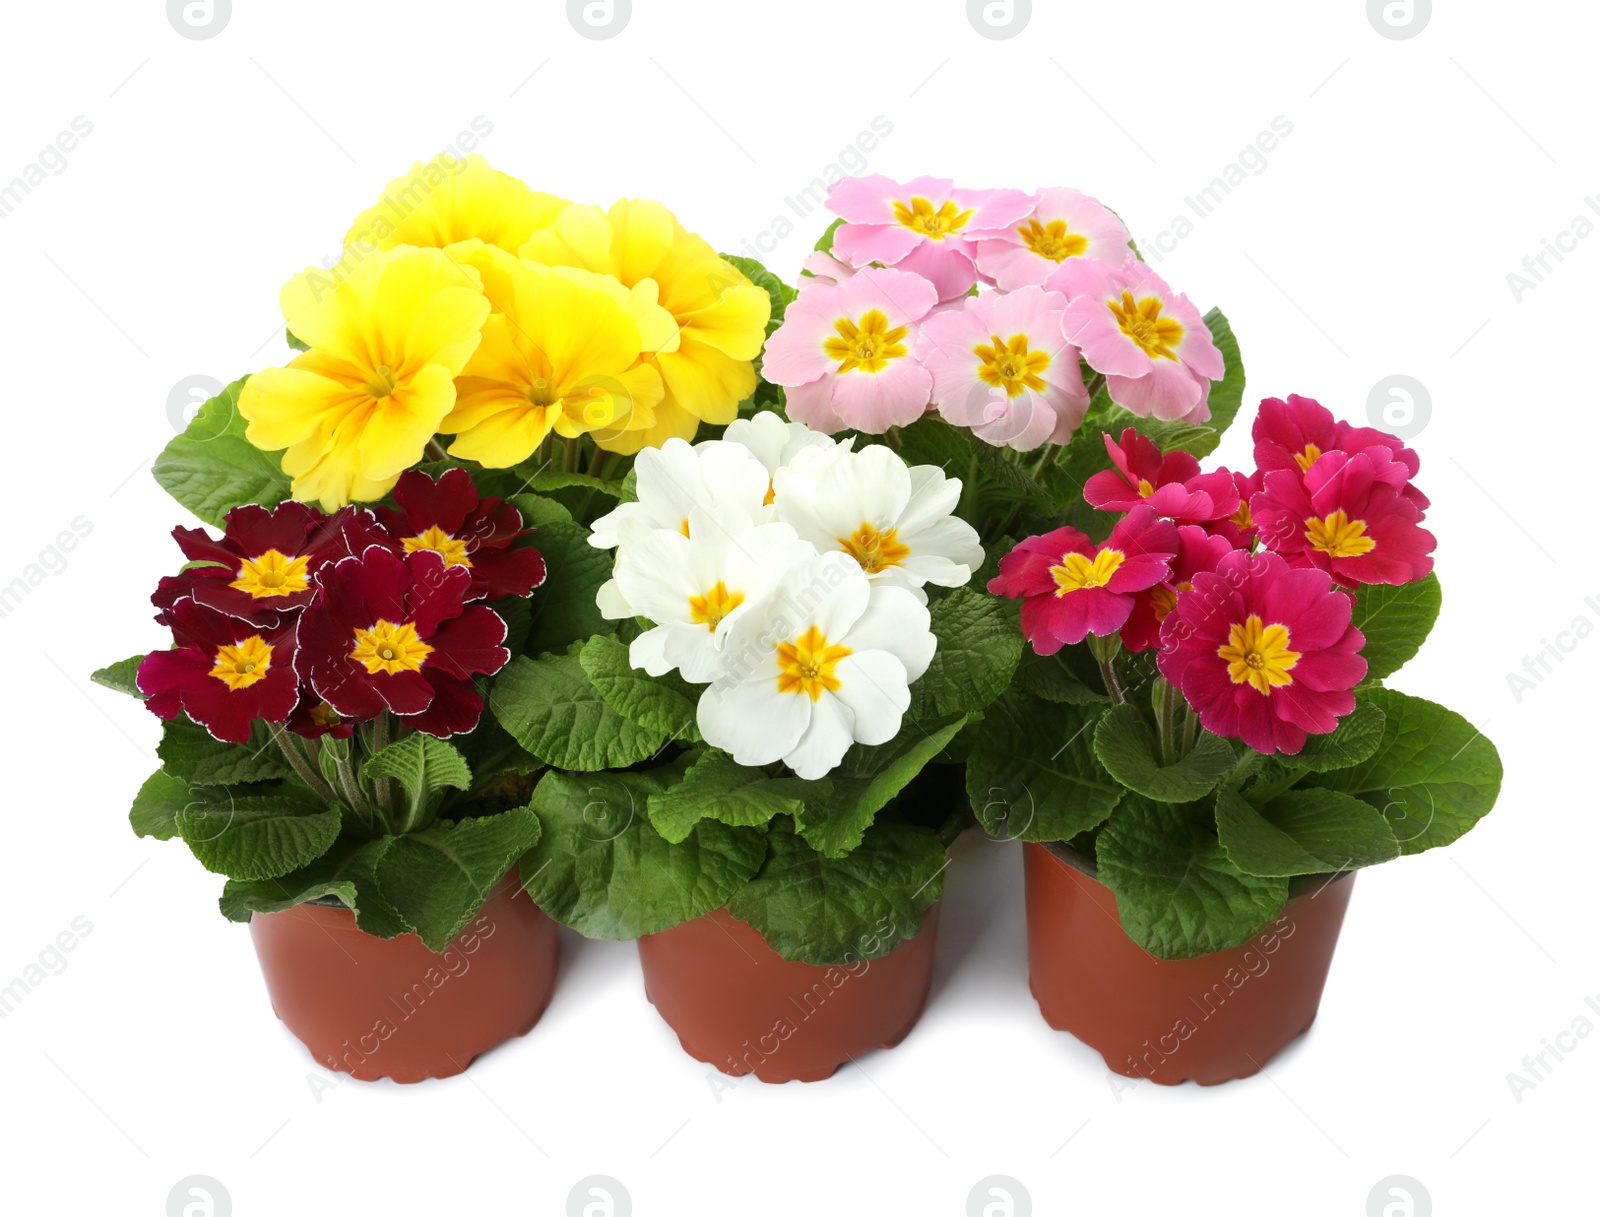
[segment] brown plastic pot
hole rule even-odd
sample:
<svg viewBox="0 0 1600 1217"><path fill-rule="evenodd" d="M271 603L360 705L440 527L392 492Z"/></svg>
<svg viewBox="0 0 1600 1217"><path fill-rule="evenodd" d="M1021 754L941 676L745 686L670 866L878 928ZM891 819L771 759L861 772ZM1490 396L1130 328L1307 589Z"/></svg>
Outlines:
<svg viewBox="0 0 1600 1217"><path fill-rule="evenodd" d="M499 882L478 914L440 955L430 951L414 933L384 940L359 931L349 908L309 902L282 912L252 915L250 929L274 1011L323 1066L368 1081L384 1077L407 1083L459 1074L480 1054L532 1029L550 1000L557 964L557 931L554 923L529 899L513 872Z"/></svg>
<svg viewBox="0 0 1600 1217"><path fill-rule="evenodd" d="M1111 1071L1170 1085L1191 1079L1205 1086L1251 1075L1311 1025L1315 1017L1353 885L1354 872L1290 882L1290 898L1278 920L1240 947L1185 960L1159 960L1134 943L1121 928L1114 894L1094 878L1093 860L1065 846L1030 843L1024 848L1031 990L1049 1026L1069 1032L1100 1052Z"/></svg>
<svg viewBox="0 0 1600 1217"><path fill-rule="evenodd" d="M677 1035L686 1053L734 1077L752 1073L762 1082L817 1081L831 1076L841 1065L874 1048L898 1046L920 1018L931 982L940 905L925 910L919 932L878 958L824 967L785 960L752 927L722 909L638 940L647 996Z"/></svg>

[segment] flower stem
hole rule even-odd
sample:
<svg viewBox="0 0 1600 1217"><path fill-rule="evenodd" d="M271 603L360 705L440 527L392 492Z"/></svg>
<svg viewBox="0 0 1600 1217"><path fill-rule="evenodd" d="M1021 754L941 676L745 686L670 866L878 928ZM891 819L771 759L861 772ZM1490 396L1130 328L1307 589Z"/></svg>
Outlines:
<svg viewBox="0 0 1600 1217"><path fill-rule="evenodd" d="M581 437L573 436L565 440L565 448L563 464L563 471L569 473L578 472L581 462Z"/></svg>
<svg viewBox="0 0 1600 1217"><path fill-rule="evenodd" d="M1162 680L1160 694L1160 715L1159 730L1161 761L1163 766L1172 765L1177 760L1174 732L1174 716L1176 705L1176 692L1169 682Z"/></svg>
<svg viewBox="0 0 1600 1217"><path fill-rule="evenodd" d="M1120 634L1101 636L1090 634L1087 639L1090 652L1097 661L1107 693L1113 705L1124 705L1127 700L1116 673L1114 661L1121 648Z"/></svg>
<svg viewBox="0 0 1600 1217"><path fill-rule="evenodd" d="M303 782L321 798L330 803L337 801L337 796L331 787L312 766L306 755L302 753L291 735L280 724L267 724L285 758Z"/></svg>
<svg viewBox="0 0 1600 1217"><path fill-rule="evenodd" d="M425 454L429 460L440 461L448 459L447 453L436 437L429 439L425 448Z"/></svg>
<svg viewBox="0 0 1600 1217"><path fill-rule="evenodd" d="M386 777L374 778L374 799L386 820L392 820L393 804L393 780ZM372 732L371 751L375 755L386 747L389 741L390 717L388 711L383 711L374 719Z"/></svg>
<svg viewBox="0 0 1600 1217"><path fill-rule="evenodd" d="M1193 751L1196 742L1198 725L1198 718L1192 706L1185 702L1184 709L1182 755L1186 756Z"/></svg>
<svg viewBox="0 0 1600 1217"><path fill-rule="evenodd" d="M370 826L375 825L374 809L362 790L351 759L351 750L347 748L342 755L336 757L336 763L342 789L349 806Z"/></svg>
<svg viewBox="0 0 1600 1217"><path fill-rule="evenodd" d="M1098 373L1093 373L1085 383L1085 391L1091 402L1106 382L1105 375Z"/></svg>

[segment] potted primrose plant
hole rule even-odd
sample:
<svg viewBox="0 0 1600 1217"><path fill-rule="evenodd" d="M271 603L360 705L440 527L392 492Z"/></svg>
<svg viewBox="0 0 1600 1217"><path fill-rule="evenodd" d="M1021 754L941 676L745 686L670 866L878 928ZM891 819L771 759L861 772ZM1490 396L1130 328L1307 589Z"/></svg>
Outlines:
<svg viewBox="0 0 1600 1217"><path fill-rule="evenodd" d="M139 835L181 839L207 869L226 876L221 912L250 926L274 1009L323 1065L364 1079L444 1077L537 1021L555 984L557 930L519 883L518 859L540 840L541 818L528 804L548 762L522 748L484 704L513 719L527 696L526 664L612 631L593 600L610 567L581 523L616 505L635 452L733 420L757 384L754 366L771 308L769 295L655 202L625 199L606 211L535 191L477 158L442 155L395 180L349 230L339 262L294 276L280 294L293 358L237 382L205 405L154 463L155 479L194 515L223 532L177 528L184 568L161 580L153 600L171 645L96 672L97 681L139 697L163 722L159 769L137 794L130 818Z"/></svg>

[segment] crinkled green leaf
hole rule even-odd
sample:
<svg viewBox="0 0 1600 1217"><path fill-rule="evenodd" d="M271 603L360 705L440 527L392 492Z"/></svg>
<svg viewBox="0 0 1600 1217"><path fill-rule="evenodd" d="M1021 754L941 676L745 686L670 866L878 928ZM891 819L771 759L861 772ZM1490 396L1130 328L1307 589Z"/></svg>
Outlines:
<svg viewBox="0 0 1600 1217"><path fill-rule="evenodd" d="M472 772L461 752L451 742L419 732L392 743L367 759L362 768L362 776L369 780L388 778L398 782L408 801L410 812L408 823L418 824L425 809L437 806L444 791L451 788L466 790L472 786Z"/></svg>
<svg viewBox="0 0 1600 1217"><path fill-rule="evenodd" d="M142 699L146 696L138 689L135 680L137 671L145 656L137 655L95 671L91 676L92 681L107 688Z"/></svg>
<svg viewBox="0 0 1600 1217"><path fill-rule="evenodd" d="M163 723L163 734L156 751L166 772L179 779L201 785L226 785L257 782L290 777L294 774L267 725L259 721L254 724L251 741L246 744L232 744L216 739L203 727L182 716Z"/></svg>
<svg viewBox="0 0 1600 1217"><path fill-rule="evenodd" d="M261 451L245 438L246 422L237 409L238 396L249 377L231 383L216 397L203 404L182 434L172 438L151 468L156 481L182 505L209 524L221 527L227 511L248 502L272 506L290 497L291 479L281 470L278 454Z"/></svg>
<svg viewBox="0 0 1600 1217"><path fill-rule="evenodd" d="M911 687L910 718L921 720L982 709L996 699L1008 686L1022 653L1022 640L1010 606L1001 599L981 593L970 586L959 588L930 604L931 628L939 643L929 669Z"/></svg>
<svg viewBox="0 0 1600 1217"><path fill-rule="evenodd" d="M1106 710L1095 731L1095 749L1097 757L1113 777L1131 789L1157 801L1181 803L1200 799L1210 793L1237 762L1231 746L1224 740L1203 730L1198 733L1193 750L1170 765L1161 765L1156 757L1157 739L1134 705L1124 704Z"/></svg>
<svg viewBox="0 0 1600 1217"><path fill-rule="evenodd" d="M1331 734L1309 736L1300 753L1280 758L1291 764L1310 771L1323 772L1355 765L1367 760L1380 745L1384 734L1384 715L1378 704L1370 700L1358 700L1354 711L1343 719Z"/></svg>
<svg viewBox="0 0 1600 1217"><path fill-rule="evenodd" d="M758 930L770 946L786 959L821 965L839 965L878 958L921 929L923 911L939 899L946 860L943 846L936 832L924 827L893 823L873 825L858 848L843 857L831 858L813 849L781 819L767 833L767 856L758 874L728 901L729 912Z"/></svg>
<svg viewBox="0 0 1600 1217"><path fill-rule="evenodd" d="M815 797L832 786L826 779L811 783L795 777L772 777L763 771L738 764L726 753L709 749L701 753L679 781L648 798L648 813L653 826L667 841L675 844L683 842L702 819L712 819L734 826L764 825L778 814L798 815L804 809L803 794Z"/></svg>
<svg viewBox="0 0 1600 1217"><path fill-rule="evenodd" d="M1353 794L1380 810L1406 856L1448 844L1460 837L1493 808L1501 787L1503 769L1496 747L1463 717L1438 704L1391 689L1373 687L1357 695L1377 705L1385 717L1382 741L1369 757L1357 765L1311 776L1306 784Z"/></svg>
<svg viewBox="0 0 1600 1217"><path fill-rule="evenodd" d="M518 657L497 676L489 702L497 719L528 752L552 766L567 770L591 771L624 768L651 757L667 740L666 734L636 724L614 711L585 673L575 649L563 655L546 655L538 659Z"/></svg>
<svg viewBox="0 0 1600 1217"><path fill-rule="evenodd" d="M1101 823L1111 814L1124 790L1103 766L1093 750L1094 731L1103 710L1097 707L1048 702L1012 689L989 708L975 734L967 768L967 790L975 813L987 832L1029 841L1064 841Z"/></svg>
<svg viewBox="0 0 1600 1217"><path fill-rule="evenodd" d="M1286 876L1327 873L1377 864L1397 857L1400 849L1384 817L1369 804L1357 798L1331 790L1313 788L1284 791L1259 809L1236 791L1225 788L1217 794L1216 817L1219 839L1230 860L1247 875Z"/></svg>
<svg viewBox="0 0 1600 1217"><path fill-rule="evenodd" d="M631 665L628 647L610 635L597 635L586 642L580 654L581 665L591 683L613 710L637 725L672 738L699 741L700 735L697 723L697 690L675 673L655 678Z"/></svg>
<svg viewBox="0 0 1600 1217"><path fill-rule="evenodd" d="M668 842L652 825L646 810L651 797L662 793L670 776L654 773L545 774L531 802L544 827L543 839L522 861L524 885L545 913L592 939L630 939L669 928L720 907L755 874L765 856L765 827L735 827L710 819L699 820L680 843Z"/></svg>
<svg viewBox="0 0 1600 1217"><path fill-rule="evenodd" d="M411 927L378 888L376 866L395 839L384 837L363 843L352 842L343 851L338 847L305 867L276 878L256 880L229 879L218 904L224 916L233 921L248 921L252 913L276 913L306 902L328 896L334 896L354 912L357 928L378 938L391 938L410 931Z"/></svg>
<svg viewBox="0 0 1600 1217"><path fill-rule="evenodd" d="M441 953L480 909L494 887L524 852L536 845L542 832L539 820L530 808L519 808L490 816L438 822L423 831L391 838L391 845L376 859L375 872L382 894L414 929L430 950Z"/></svg>
<svg viewBox="0 0 1600 1217"><path fill-rule="evenodd" d="M1421 580L1400 586L1364 585L1357 590L1352 622L1366 637L1361 653L1368 663L1367 680L1383 679L1395 672L1416 654L1427 637L1439 613L1442 601L1442 591L1436 575L1431 573Z"/></svg>
<svg viewBox="0 0 1600 1217"><path fill-rule="evenodd" d="M547 564L548 575L544 583L531 594L530 605L532 619L525 651L529 655L564 652L571 643L614 630L614 624L604 619L596 603L596 593L611 576L613 557L609 551L597 549L588 544L588 530L579 525L556 521L540 524L536 542Z"/></svg>
<svg viewBox="0 0 1600 1217"><path fill-rule="evenodd" d="M1202 818L1194 807L1155 801L1130 792L1097 838L1098 879L1115 893L1121 926L1136 944L1161 959L1190 958L1243 944L1275 916L1287 900L1287 879L1247 875L1231 862L1212 829L1209 814Z"/></svg>
<svg viewBox="0 0 1600 1217"><path fill-rule="evenodd" d="M208 870L237 879L270 879L304 867L327 852L339 834L342 815L337 807L323 807L285 794L236 796L205 804L193 803L176 813L175 826L193 854Z"/></svg>
<svg viewBox="0 0 1600 1217"><path fill-rule="evenodd" d="M226 798L226 792L199 788L159 769L145 781L137 793L129 814L130 823L137 836L167 840L178 834L176 819L179 812L194 804L208 804L218 797Z"/></svg>
<svg viewBox="0 0 1600 1217"><path fill-rule="evenodd" d="M804 797L804 805L796 819L796 829L812 848L829 857L839 857L856 848L879 811L941 753L966 723L965 714L950 719L923 723L907 719L893 740L878 746L854 745L828 777L831 787L824 797Z"/></svg>

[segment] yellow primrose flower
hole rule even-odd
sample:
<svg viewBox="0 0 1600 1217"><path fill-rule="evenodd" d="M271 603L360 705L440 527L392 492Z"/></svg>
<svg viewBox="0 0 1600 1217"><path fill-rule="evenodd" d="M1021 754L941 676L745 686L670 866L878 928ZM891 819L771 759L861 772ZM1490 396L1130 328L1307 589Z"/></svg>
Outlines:
<svg viewBox="0 0 1600 1217"><path fill-rule="evenodd" d="M473 154L461 160L442 153L428 163L416 162L409 173L388 183L376 204L356 218L345 238L347 260L374 249L385 250L404 245L439 248L475 238L513 253L535 232L552 223L569 203L551 194L534 191L518 179L490 167L483 157Z"/></svg>
<svg viewBox="0 0 1600 1217"><path fill-rule="evenodd" d="M670 211L656 201L623 199L606 211L587 205L571 204L520 248L523 258L548 265L576 267L612 276L629 289L651 280L657 285L659 305L672 315L679 333L676 347L647 348L664 381L665 394L650 426L638 426L599 441L608 450L629 454L674 436L690 439L700 423L725 424L736 418L738 404L753 393L757 379L752 362L760 352L771 305L768 296L700 238L686 231Z"/></svg>
<svg viewBox="0 0 1600 1217"><path fill-rule="evenodd" d="M291 332L311 348L284 366L253 374L240 394L239 411L248 423L247 440L264 451L284 450L281 467L293 478L293 496L332 511L352 501L371 501L386 494L404 470L417 462L457 398L454 381L476 348L489 309L476 272L435 249L402 248L368 255L342 280L317 267L292 278L280 292L280 305Z"/></svg>
<svg viewBox="0 0 1600 1217"><path fill-rule="evenodd" d="M440 425L440 431L456 435L449 454L493 468L508 467L528 458L552 431L567 438L620 431L636 418L649 427L663 391L660 375L648 362L641 362L641 328L629 311L632 294L620 285L598 287L592 277L530 263L493 259L508 293L483 325L483 341L459 375L456 407ZM649 321L651 304L642 296L632 306L657 336L661 324Z"/></svg>

